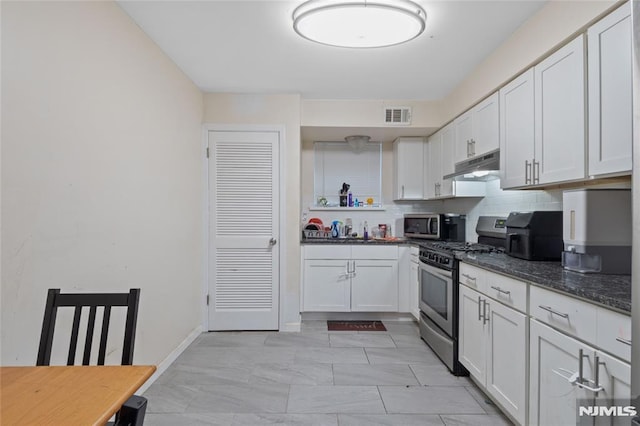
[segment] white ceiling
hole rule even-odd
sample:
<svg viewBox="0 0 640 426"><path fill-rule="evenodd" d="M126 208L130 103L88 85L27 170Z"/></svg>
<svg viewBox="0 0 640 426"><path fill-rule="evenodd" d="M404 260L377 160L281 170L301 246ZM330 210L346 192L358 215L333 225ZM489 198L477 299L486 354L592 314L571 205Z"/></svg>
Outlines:
<svg viewBox="0 0 640 426"><path fill-rule="evenodd" d="M302 39L292 30L291 13L301 1L246 1L242 0L226 1L217 0L199 1L134 1L120 0L119 5L204 92L273 93L300 93L305 99L412 99L429 100L443 98L454 88L519 26L543 5L545 1L506 0L496 1L418 1L427 12L426 32L413 41L393 47L374 49L348 49L325 46Z"/></svg>

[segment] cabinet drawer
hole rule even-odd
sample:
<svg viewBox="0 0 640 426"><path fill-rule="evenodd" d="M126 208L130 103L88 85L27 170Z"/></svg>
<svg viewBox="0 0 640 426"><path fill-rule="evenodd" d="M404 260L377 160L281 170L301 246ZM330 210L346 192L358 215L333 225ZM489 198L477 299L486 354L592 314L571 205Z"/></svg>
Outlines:
<svg viewBox="0 0 640 426"><path fill-rule="evenodd" d="M603 350L621 358L626 361L630 362L631 352L631 317L627 315L621 314L601 307L597 307L597 345Z"/></svg>
<svg viewBox="0 0 640 426"><path fill-rule="evenodd" d="M530 315L543 322L592 344L596 344L596 328L597 316L596 312L597 308L595 305L567 296L540 288L532 285L530 295Z"/></svg>
<svg viewBox="0 0 640 426"><path fill-rule="evenodd" d="M351 255L352 259L369 259L373 260L377 259L398 260L398 245L376 246L368 246L352 245L351 248Z"/></svg>
<svg viewBox="0 0 640 426"><path fill-rule="evenodd" d="M306 259L342 259L347 260L351 258L351 245L336 245L309 245L305 246L304 255Z"/></svg>
<svg viewBox="0 0 640 426"><path fill-rule="evenodd" d="M508 306L525 313L527 312L527 284L512 278L503 275L487 272L485 280L485 294L490 297Z"/></svg>
<svg viewBox="0 0 640 426"><path fill-rule="evenodd" d="M469 287L477 290L481 292L485 292L486 285L485 282L487 272L480 268L463 263L460 263L459 278L459 282Z"/></svg>

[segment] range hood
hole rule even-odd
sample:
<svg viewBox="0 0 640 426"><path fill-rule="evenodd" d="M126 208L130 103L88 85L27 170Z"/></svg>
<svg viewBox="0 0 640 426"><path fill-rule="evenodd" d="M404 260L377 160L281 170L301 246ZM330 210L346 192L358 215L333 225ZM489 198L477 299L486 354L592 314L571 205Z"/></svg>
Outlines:
<svg viewBox="0 0 640 426"><path fill-rule="evenodd" d="M444 176L444 179L452 178L455 180L489 180L494 179L497 177L500 167L500 157L499 149L498 149L476 157L455 164L455 172Z"/></svg>

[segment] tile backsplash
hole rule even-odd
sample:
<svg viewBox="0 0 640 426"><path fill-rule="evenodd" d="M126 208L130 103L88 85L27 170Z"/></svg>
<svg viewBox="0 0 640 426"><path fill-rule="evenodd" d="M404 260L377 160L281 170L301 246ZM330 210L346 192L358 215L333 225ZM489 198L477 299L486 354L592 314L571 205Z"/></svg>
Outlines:
<svg viewBox="0 0 640 426"><path fill-rule="evenodd" d="M405 213L424 212L449 213L467 214L466 241L477 241L475 230L476 224L479 216L486 215L506 216L512 211L551 210L562 210L562 190L552 190L548 191L536 190L501 190L499 179L486 182L486 196L482 198L464 198L447 200L385 203L385 211L368 211L364 210L336 211L309 210L308 206L312 204L312 197L303 197L302 222L305 223L310 217L319 217L328 227L333 220L344 221L347 217L351 218L355 231L361 233L362 225L366 219L370 228L382 223L390 224L392 235L397 236L402 236L402 219Z"/></svg>

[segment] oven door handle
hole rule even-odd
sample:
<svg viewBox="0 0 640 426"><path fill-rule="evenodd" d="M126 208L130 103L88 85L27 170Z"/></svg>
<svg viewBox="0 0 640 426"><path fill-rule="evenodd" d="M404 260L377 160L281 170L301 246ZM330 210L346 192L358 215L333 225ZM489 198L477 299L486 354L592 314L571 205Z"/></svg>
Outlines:
<svg viewBox="0 0 640 426"><path fill-rule="evenodd" d="M422 262L421 263L421 268L434 275L436 275L448 280L452 280L452 273L449 271L439 269L429 265L427 265Z"/></svg>

